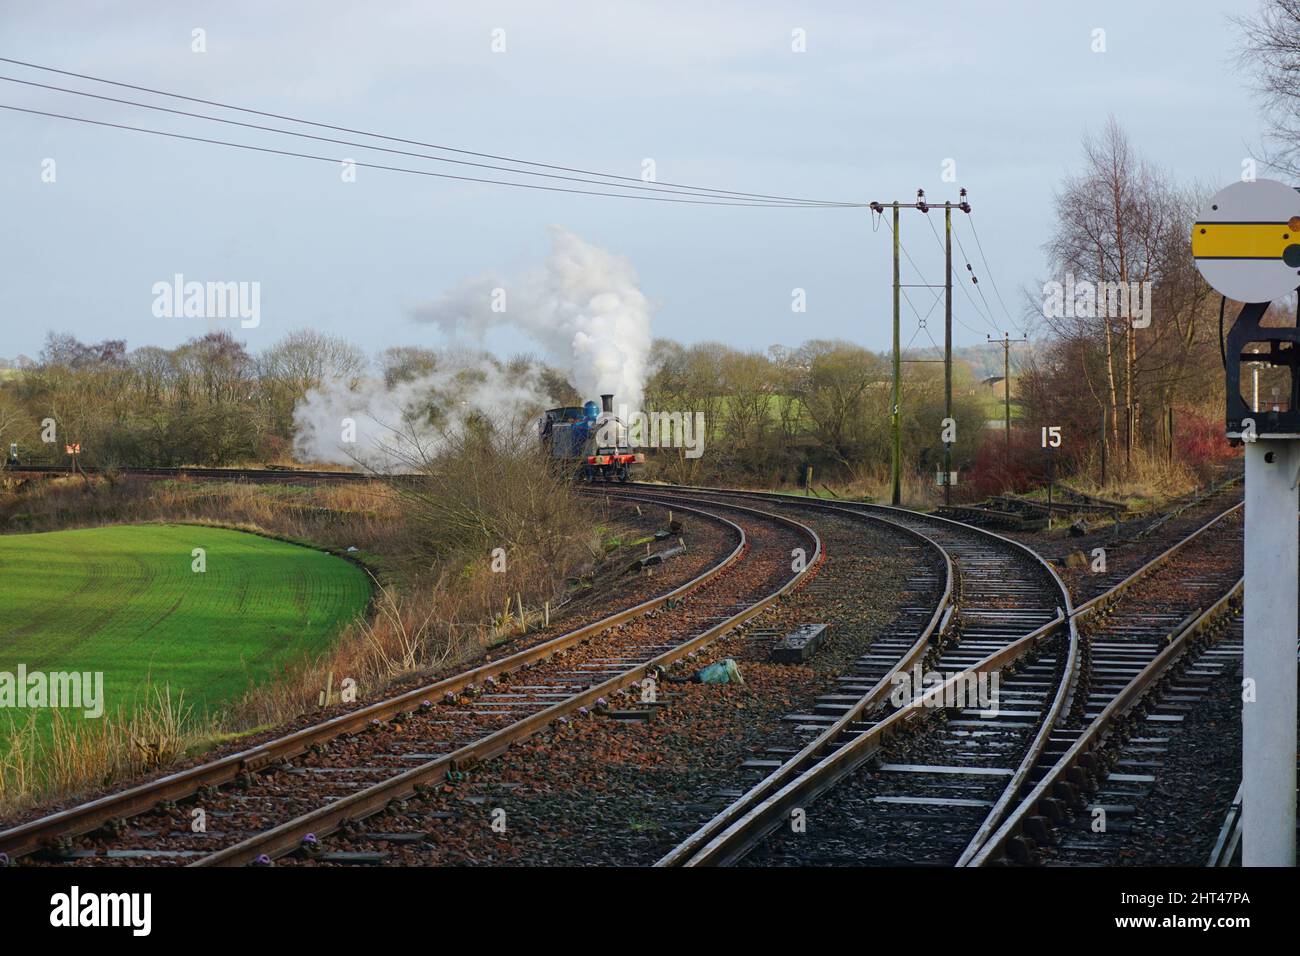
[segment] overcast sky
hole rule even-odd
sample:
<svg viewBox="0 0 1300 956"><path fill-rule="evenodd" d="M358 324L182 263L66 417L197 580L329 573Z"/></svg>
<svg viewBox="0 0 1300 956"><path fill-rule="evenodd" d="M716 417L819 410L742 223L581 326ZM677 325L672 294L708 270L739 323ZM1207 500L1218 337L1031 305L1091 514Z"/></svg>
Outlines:
<svg viewBox="0 0 1300 956"><path fill-rule="evenodd" d="M1052 228L1052 190L1079 161L1081 136L1115 115L1146 158L1214 188L1235 180L1261 128L1256 106L1233 64L1236 31L1227 16L1254 12L1254 2L943 3L600 2L436 3L79 2L0 0L0 56L411 139L632 176L653 158L658 179L738 190L856 201L952 197L965 185L994 280L1019 323L1023 291L1048 278L1040 247ZM261 283L261 324L234 332L256 350L296 327L311 326L345 336L373 352L394 344L442 345L439 330L411 319L411 310L477 274L515 274L544 260L552 223L630 259L654 308L654 334L691 342L714 339L747 349L839 337L884 350L890 343L890 241L865 210L716 208L563 195L361 169L352 184L334 166L0 111L0 356L35 355L48 330L168 346L207 330L204 320L154 317L152 285L172 278ZM0 103L360 159L360 150L261 134L0 82ZM956 343L971 344L1008 325L966 222L956 224L993 308L992 325L956 293ZM902 240L931 283L941 281L942 251L919 213L904 213ZM128 93L1 63L0 74L124 96ZM440 164L372 153L374 161L439 168ZM807 313L790 311L794 288L806 289ZM913 337L917 319L904 307L904 341ZM795 29L806 31L806 53L791 50ZM42 162L53 158L57 181L42 182ZM192 51L194 29L205 30L206 53ZM502 338L492 343L507 353L527 344ZM506 52L492 52L495 29L504 30ZM941 179L946 159L955 161L956 183ZM1092 52L1096 29L1104 30L1105 52ZM930 321L941 342L942 307Z"/></svg>

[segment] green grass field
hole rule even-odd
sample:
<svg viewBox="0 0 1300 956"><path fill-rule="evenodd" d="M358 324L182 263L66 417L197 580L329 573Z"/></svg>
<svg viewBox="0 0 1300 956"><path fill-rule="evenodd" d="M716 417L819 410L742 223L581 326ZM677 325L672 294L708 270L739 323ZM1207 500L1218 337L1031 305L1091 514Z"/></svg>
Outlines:
<svg viewBox="0 0 1300 956"><path fill-rule="evenodd" d="M20 662L31 671L103 671L105 710L129 709L143 686L168 684L199 712L220 707L298 656L327 647L343 626L363 611L370 597L370 579L356 565L322 552L241 532L191 525L122 525L91 529L0 536L0 672L15 673ZM206 571L192 569L194 548L205 549ZM31 711L9 710L9 714L24 723Z"/></svg>

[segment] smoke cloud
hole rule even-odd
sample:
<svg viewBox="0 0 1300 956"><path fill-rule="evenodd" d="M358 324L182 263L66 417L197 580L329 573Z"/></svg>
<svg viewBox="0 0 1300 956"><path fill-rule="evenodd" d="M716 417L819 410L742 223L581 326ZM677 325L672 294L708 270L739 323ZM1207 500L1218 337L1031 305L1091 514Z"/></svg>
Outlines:
<svg viewBox="0 0 1300 956"><path fill-rule="evenodd" d="M551 227L552 250L544 266L511 281L493 275L464 282L437 301L412 310L416 320L434 323L451 335L470 336L480 341L490 328L501 326L516 329L531 339L557 368L564 370L585 401L610 392L633 409L641 407L651 341L650 305L640 290L636 273L629 260L589 243L559 226Z"/></svg>
<svg viewBox="0 0 1300 956"><path fill-rule="evenodd" d="M483 277L462 283L440 299L412 310L415 320L435 324L451 336L482 340L490 328L505 325L532 339L554 366L564 372L584 400L613 392L619 405L640 409L651 341L649 303L639 289L635 270L626 259L595 246L559 227L552 227L552 250L544 266L512 281ZM503 369L489 354L442 353L435 370L390 383L373 375L354 383L328 382L307 392L294 408L295 456L302 461L361 465L379 471L405 470L431 458L475 414L514 432L525 418L547 406L551 399L538 367Z"/></svg>
<svg viewBox="0 0 1300 956"><path fill-rule="evenodd" d="M471 416L478 415L514 436L526 417L549 402L538 368L508 372L494 365L488 355L477 360L453 359L448 366L390 386L381 378L364 378L350 389L345 382L326 383L308 392L294 409L295 436L294 453L299 460L338 464L358 464L381 473L417 467L435 457Z"/></svg>

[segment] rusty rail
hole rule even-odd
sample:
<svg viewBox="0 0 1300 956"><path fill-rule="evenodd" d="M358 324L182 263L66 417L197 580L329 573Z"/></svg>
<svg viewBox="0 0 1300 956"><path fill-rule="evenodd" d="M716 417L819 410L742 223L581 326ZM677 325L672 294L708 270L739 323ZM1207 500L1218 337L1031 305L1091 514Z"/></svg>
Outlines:
<svg viewBox="0 0 1300 956"><path fill-rule="evenodd" d="M944 562L945 582L943 591L930 620L896 666L886 674L842 716L788 760L682 842L672 851L657 862L656 866L672 867L685 864L752 808L762 803L772 794L821 759L819 755L833 744L842 733L885 700L890 690L893 676L910 668L923 657L933 636L943 633L952 615L955 584L952 559L947 551L922 533L890 522L892 526L913 536L938 552ZM832 505L820 505L825 510L866 518L861 512Z"/></svg>
<svg viewBox="0 0 1300 956"><path fill-rule="evenodd" d="M659 861L658 865L725 865L738 859L782 821L785 812L827 790L873 756L879 748L879 740L893 730L894 714L843 748L854 752L838 760L838 753L817 763L810 745L725 810ZM969 865L998 830L1044 752L1061 714L1067 710L1076 686L1080 664L1078 619L1102 612L1138 582L1169 561L1186 546L1243 506L1240 502L1211 519L1207 523L1148 562L1107 591L1077 608L1070 608L1068 593L1056 572L1025 546L984 529L972 529L1027 551L1045 565L1067 599L1065 616L973 666L967 673L978 673L993 659L1035 637L1033 647L1047 636L1047 632L1063 624L1069 628L1067 655L1061 679L1051 705L1014 774L957 861L957 866ZM775 493L730 492L766 498L790 498L794 503L807 504L806 499ZM862 512L903 510L881 505L855 503ZM829 743L826 733L813 742L821 749ZM930 520L958 523L931 514ZM855 707L855 717L866 710ZM916 701L904 711L917 707Z"/></svg>
<svg viewBox="0 0 1300 956"><path fill-rule="evenodd" d="M248 749L0 831L0 851L13 859L32 853L54 838L80 836L108 822L145 813L162 801L183 799L204 786L218 786L231 782L241 774L299 755L315 744L366 728L372 720L385 720L419 706L423 699L438 697L534 663L609 628L623 624L703 586L740 558L747 544L743 529L732 521L683 505L679 509L728 526L739 536L735 548L720 561L677 588L632 607L503 658L377 702Z"/></svg>
<svg viewBox="0 0 1300 956"><path fill-rule="evenodd" d="M1025 822L1038 814L1039 802L1056 794L1093 770L1097 764L1093 752L1106 741L1109 729L1133 710L1181 658L1193 640L1216 624L1228 611L1232 602L1240 597L1244 583L1243 577L1226 593L1177 633L1165 648L1115 696L1008 817L1002 825L967 862L972 866L984 866L1000 858L1011 846L1016 846Z"/></svg>
<svg viewBox="0 0 1300 956"><path fill-rule="evenodd" d="M789 495L731 490L720 494L748 496L874 518L921 537L943 553L950 578L941 603L921 637L893 669L842 718L658 861L657 866L727 865L734 862L780 823L789 809L816 798L874 756L886 736L917 718L935 698L933 692L922 696L826 756L820 757L848 727L885 700L893 677L923 655L931 637L942 632L954 608L946 606L953 596L952 560L946 551L926 536L880 514L900 514L958 527L995 540L1035 561L1055 584L1064 603L1056 619L961 672L936 690L941 695L945 689L973 674L999 668L1033 650L1070 616L1071 606L1068 591L1054 569L1031 549L1001 535L935 515L923 515L890 506L856 503L830 505ZM1077 641L1071 628L1069 653L1071 662L1077 661ZM693 487L694 492L720 493Z"/></svg>
<svg viewBox="0 0 1300 956"><path fill-rule="evenodd" d="M1022 761L974 836L958 859L956 867L969 865L1006 817L1041 757L1062 713L1066 711L1076 687L1080 663L1079 654L1078 625L1081 619L1102 613L1137 583L1169 561L1186 546L1244 505L1238 503L1213 518L1194 532L1143 565L1111 588L1077 608L1071 613L1069 622L1071 637L1064 677L1049 709Z"/></svg>
<svg viewBox="0 0 1300 956"><path fill-rule="evenodd" d="M392 801L408 798L426 787L443 781L449 771L469 768L501 753L554 721L617 691L637 683L667 665L708 644L767 609L801 583L825 558L820 537L810 528L790 518L728 503L724 507L746 512L793 527L811 539L814 551L805 567L777 589L736 614L658 656L552 706L498 730L481 739L389 779L342 798L191 863L192 867L241 865L274 858L297 849L308 834L325 835L352 821L361 820L385 808ZM657 503L655 498L624 496L647 503ZM699 509L682 507L699 513Z"/></svg>
<svg viewBox="0 0 1300 956"><path fill-rule="evenodd" d="M834 786L875 755L889 736L921 719L944 699L946 693L971 675L999 670L1034 650L1065 622L1064 611L1059 611L1055 619L985 658L895 711L769 796L749 809L681 864L691 866L731 864L741 857L756 843L786 820L793 809L806 805Z"/></svg>

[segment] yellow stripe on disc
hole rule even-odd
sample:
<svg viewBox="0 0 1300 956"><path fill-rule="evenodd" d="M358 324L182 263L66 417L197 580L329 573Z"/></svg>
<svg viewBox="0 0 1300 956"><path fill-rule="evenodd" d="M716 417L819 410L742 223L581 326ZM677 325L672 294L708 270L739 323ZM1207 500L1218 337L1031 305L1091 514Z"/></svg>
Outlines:
<svg viewBox="0 0 1300 956"><path fill-rule="evenodd" d="M1246 303L1269 302L1290 294L1300 285L1300 191L1282 183L1262 179L1232 183L1214 195L1200 212L1191 230L1192 250L1198 270L1211 286L1227 298Z"/></svg>
<svg viewBox="0 0 1300 956"><path fill-rule="evenodd" d="M1195 258L1235 258L1280 259L1286 247L1300 241L1286 221L1263 223L1222 223L1199 221L1194 224L1192 235L1192 251Z"/></svg>

